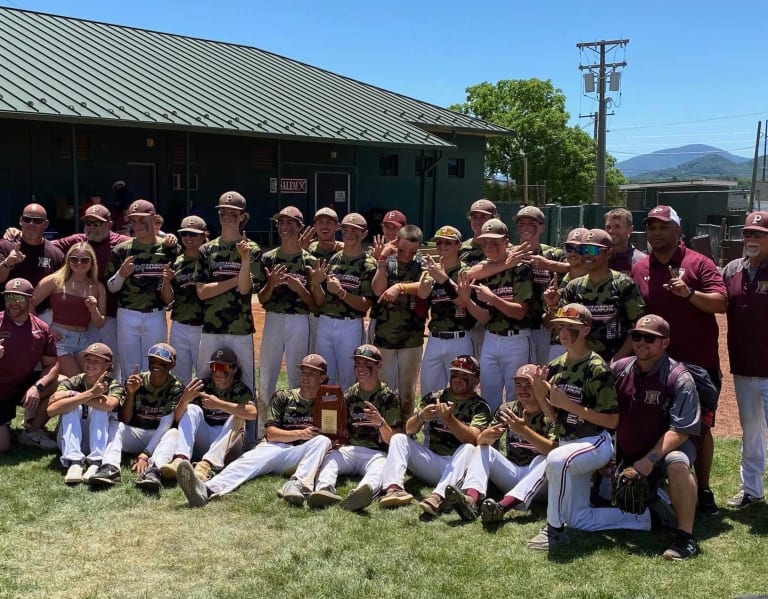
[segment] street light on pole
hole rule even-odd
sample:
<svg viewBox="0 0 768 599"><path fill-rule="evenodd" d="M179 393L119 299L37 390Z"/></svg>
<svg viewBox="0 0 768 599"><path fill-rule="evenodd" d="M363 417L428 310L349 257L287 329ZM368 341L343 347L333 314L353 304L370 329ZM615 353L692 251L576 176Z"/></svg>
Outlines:
<svg viewBox="0 0 768 599"><path fill-rule="evenodd" d="M525 205L528 205L528 161L527 154L520 148L519 153L523 160L523 188L524 186L523 195L523 200Z"/></svg>

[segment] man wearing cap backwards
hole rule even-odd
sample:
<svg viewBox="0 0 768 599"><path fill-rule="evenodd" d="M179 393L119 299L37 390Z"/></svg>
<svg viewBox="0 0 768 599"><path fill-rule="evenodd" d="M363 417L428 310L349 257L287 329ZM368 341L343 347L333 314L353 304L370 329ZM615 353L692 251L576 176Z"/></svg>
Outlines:
<svg viewBox="0 0 768 599"><path fill-rule="evenodd" d="M645 303L635 282L628 276L610 269L608 263L613 253L612 240L609 234L601 229L591 229L577 247L587 274L570 280L565 286L561 294L560 304L579 303L586 306L592 316L592 325L587 340L588 347L599 354L607 362L627 356L631 353L631 341L627 333L637 319L643 315ZM553 308L548 307L548 311L551 319Z"/></svg>
<svg viewBox="0 0 768 599"><path fill-rule="evenodd" d="M373 345L362 345L355 349L351 357L357 382L345 391L344 398L347 405L349 439L346 445L332 450L324 459L317 477L314 491L309 495L307 502L310 507L321 507L341 502L341 507L351 511L363 510L380 491L387 446L392 435L402 431L400 397L379 379L382 357L380 351ZM362 475L362 480L344 499L335 493L335 486L339 475Z"/></svg>
<svg viewBox="0 0 768 599"><path fill-rule="evenodd" d="M207 481L211 471L221 471L228 455L242 453L243 421L256 420L257 412L252 391L240 381L239 366L235 352L224 346L214 351L208 363L211 373L209 378L195 380L189 386L194 394L184 394L175 409L175 420L178 424L178 438L172 461L161 467L162 479L176 479L178 467L182 461L189 461L194 457L201 457L194 468L196 476L203 481Z"/></svg>
<svg viewBox="0 0 768 599"><path fill-rule="evenodd" d="M98 342L90 345L82 352L83 372L60 382L56 391L49 400L47 411L49 417L60 415L58 441L61 452L60 463L67 469L64 481L67 485L86 482L95 474L102 462L108 441L110 415L120 404L124 396L123 387L110 374L113 356L109 347ZM83 472L84 464L88 468Z"/></svg>
<svg viewBox="0 0 768 599"><path fill-rule="evenodd" d="M673 359L705 368L718 391L722 382L719 360L718 328L715 313L725 313L727 306L727 291L721 275L711 259L686 247L680 240L680 218L674 209L669 206L659 205L649 211L645 221L648 243L652 252L633 266L631 274L645 300L647 312L658 315L674 325L676 331L683 333L671 337L668 352ZM708 516L719 513L709 482L714 450L714 445L711 430L715 423L715 411L705 410L701 417L701 434L697 441L697 453L695 468L699 490L699 510Z"/></svg>
<svg viewBox="0 0 768 599"><path fill-rule="evenodd" d="M184 383L191 381L193 372L199 377L199 369L197 365L204 313L204 307L197 295L195 275L201 246L206 242L208 229L205 221L197 216L188 216L183 218L178 232L182 249L182 253L173 262L165 267L160 291L163 301L171 307L171 320L170 343L177 352L177 362L174 374Z"/></svg>
<svg viewBox="0 0 768 599"><path fill-rule="evenodd" d="M394 508L410 504L414 497L403 489L406 467L419 479L436 486L432 494L420 503L420 508L429 515L436 516L442 511L447 485L456 486L464 474L479 434L491 421L491 412L489 406L476 392L480 371L480 365L477 359L470 355L460 355L451 361L449 387L422 396L417 413L408 419L405 426L405 434L401 433L392 436L382 477L382 486L386 493L379 503L384 508ZM424 445L417 443L413 438L422 429L424 436Z"/></svg>
<svg viewBox="0 0 768 599"><path fill-rule="evenodd" d="M15 418L17 405L23 405L25 430L20 433L18 440L25 445L36 446L49 451L57 449L56 443L46 435L45 430L47 399L55 389L58 373L57 351L53 335L47 324L30 312L33 288L30 282L19 277L6 282L3 295L4 311L0 312L0 453L10 449L10 423ZM41 371L35 371L38 362L43 366Z"/></svg>
<svg viewBox="0 0 768 599"><path fill-rule="evenodd" d="M421 371L420 391L422 395L445 388L449 381L449 372L448 365L451 359L457 355L474 353L470 333L476 321L461 304L458 294L458 280L460 272L466 271L466 265L458 259L461 245L461 232L454 227L446 225L438 229L431 240L436 243L438 261L426 254L423 259L426 270L435 282L428 300L430 305L429 336L422 360Z"/></svg>
<svg viewBox="0 0 768 599"><path fill-rule="evenodd" d="M646 254L635 247L630 241L630 236L633 231L632 213L624 208L615 208L605 213L605 229L612 238L614 251L609 263L609 268L629 275L634 264L645 258Z"/></svg>
<svg viewBox="0 0 768 599"><path fill-rule="evenodd" d="M198 298L204 301L203 323L197 362L199 377L206 378L210 373L207 363L210 356L217 348L228 347L237 355L242 384L254 390L254 348L253 335L255 331L251 304L252 294L262 286L265 280L261 259L261 249L257 244L247 239L244 229L249 217L244 196L235 191L227 191L220 196L217 206L221 235L201 246L194 276ZM257 436L256 422L249 420L246 424L245 442L248 447L255 444Z"/></svg>
<svg viewBox="0 0 768 599"><path fill-rule="evenodd" d="M296 388L299 384L299 365L309 349L309 313L317 306L310 290L309 277L318 260L299 246L299 236L303 226L303 215L297 207L287 206L273 216L281 242L279 246L262 254L262 262L266 277L266 283L258 293L259 302L266 312L259 358L259 438L262 434L269 400L275 391L283 357L285 357L289 388Z"/></svg>
<svg viewBox="0 0 768 599"><path fill-rule="evenodd" d="M422 358L423 338L427 314L425 299L431 291L430 279L422 276L422 261L416 256L423 239L422 229L414 225L406 225L398 231L396 245L387 244L377 261L377 269L372 282L372 288L378 299L372 312L376 319L373 344L380 348L383 358L382 379L400 394L404 419L411 415L416 397L416 384ZM417 291L418 300L406 283L422 282Z"/></svg>
<svg viewBox="0 0 768 599"><path fill-rule="evenodd" d="M88 481L91 486L98 487L110 486L121 480L120 466L122 451L140 454L130 469L138 474L135 484L146 491L159 492L162 487L159 468L171 461L177 438L177 430L171 428L175 418L175 409L180 401L190 402L199 390L191 383L186 388L171 371L175 367L176 352L169 344L159 343L150 347L147 354L149 366L148 371L140 372L137 367L126 380L124 399L118 410L118 422L112 422L110 429L110 439L105 451L101 466Z"/></svg>
<svg viewBox="0 0 768 599"><path fill-rule="evenodd" d="M480 433L460 489L450 485L446 490L446 499L450 505L455 506L461 518L469 521L481 517L483 524L502 522L508 510L526 511L533 499L546 492L545 456L555 445L549 437L552 422L547 421L533 393L533 382L538 366L534 364L527 364L519 368L515 375L515 401L503 405L497 412L491 425ZM484 499L489 481L506 494L500 502L490 498ZM505 434L505 456L495 448Z"/></svg>
<svg viewBox="0 0 768 599"><path fill-rule="evenodd" d="M728 294L728 349L742 431L741 483L739 492L726 503L730 507L740 509L765 500L763 479L766 463L766 428L768 424L768 332L768 212L759 211L749 214L746 218L743 233L745 257L730 261L722 272Z"/></svg>
<svg viewBox="0 0 768 599"><path fill-rule="evenodd" d="M561 343L567 352L549 364L548 373L541 369L534 378L534 394L546 417L554 424L550 437L556 446L546 456L546 473L548 488L547 523L528 543L529 549L546 550L568 543L568 537L564 526L587 531L614 529L650 530L651 520L648 510L638 516L623 513L617 508L591 508L590 503L590 488L593 473L611 460L613 449L610 431L619 425L618 404L613 373L601 357L587 347L586 339L593 321L590 311L581 304L571 303L559 309L552 321L558 328Z"/></svg>
<svg viewBox="0 0 768 599"><path fill-rule="evenodd" d="M138 364L142 370L147 368L147 354L149 347L166 339L166 322L165 305L160 293L163 280L163 271L168 264L174 262L178 252L176 246L164 246L155 236L153 224L156 211L152 203L139 199L128 207L128 217L135 234L133 238L116 246L112 251L111 258L106 270L107 288L117 296L117 350L122 376L126 376Z"/></svg>
<svg viewBox="0 0 768 599"><path fill-rule="evenodd" d="M341 227L343 248L325 261L319 262L318 267L310 270L312 293L320 313L317 331L317 352L327 360L330 384L338 384L345 390L355 382L355 374L353 364L348 358L362 341L364 333L364 318L373 298L372 282L376 269L376 262L362 250L362 242L367 234L367 222L361 214L349 213L343 218Z"/></svg>
<svg viewBox="0 0 768 599"><path fill-rule="evenodd" d="M266 419L266 436L260 443L224 468L221 472L206 482L200 480L189 462L183 461L178 465L177 480L191 507L202 507L213 497L230 493L247 481L265 474L279 474L296 469L277 494L292 505L301 506L314 486L317 472L323 459L331 447L330 439L320 434L313 422L313 403L319 395L321 386L326 381L327 363L319 354L309 354L303 358L298 368L300 372L298 388L276 391L269 405L269 414Z"/></svg>
<svg viewBox="0 0 768 599"><path fill-rule="evenodd" d="M470 314L485 326L486 332L480 356L482 370L480 382L483 396L494 412L501 404L505 386L507 398L512 398L514 390L514 375L519 367L532 361L535 350L530 334L530 320L528 314L528 304L534 295L531 268L525 264L519 264L513 268L504 270L490 276L481 284L472 284L471 288L475 290L477 302L469 302L467 308ZM482 244L486 257L484 264L502 263L506 260L509 237L507 226L498 219L490 219L482 227L482 232L478 239Z"/></svg>
<svg viewBox="0 0 768 599"><path fill-rule="evenodd" d="M698 434L700 422L699 398L693 378L686 369L675 369L677 363L666 354L670 336L670 324L658 315L649 314L639 319L630 333L634 355L614 363L612 369L615 376L619 407L619 422L616 431L616 450L617 468L621 470L631 466L642 475L648 477L653 486L667 478L669 494L676 517L676 539L663 554L664 559L679 561L695 556L698 551L692 532L696 508L697 486L690 468L696 451L688 436ZM657 498L651 507L660 506L663 499Z"/></svg>

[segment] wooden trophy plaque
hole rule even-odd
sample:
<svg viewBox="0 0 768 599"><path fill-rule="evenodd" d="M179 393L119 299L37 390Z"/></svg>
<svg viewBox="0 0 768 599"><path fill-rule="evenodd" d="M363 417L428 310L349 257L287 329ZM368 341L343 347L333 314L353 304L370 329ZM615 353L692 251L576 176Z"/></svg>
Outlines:
<svg viewBox="0 0 768 599"><path fill-rule="evenodd" d="M322 434L330 438L334 446L339 446L345 444L348 438L348 411L341 387L334 385L321 385L318 397L313 404L313 424Z"/></svg>

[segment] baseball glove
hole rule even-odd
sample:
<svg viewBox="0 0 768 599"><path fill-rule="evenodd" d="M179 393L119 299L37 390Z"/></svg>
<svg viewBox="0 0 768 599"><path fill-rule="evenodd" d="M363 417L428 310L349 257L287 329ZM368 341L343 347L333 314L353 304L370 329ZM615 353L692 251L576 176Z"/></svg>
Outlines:
<svg viewBox="0 0 768 599"><path fill-rule="evenodd" d="M617 469L612 480L612 504L620 509L624 512L636 514L641 514L647 509L650 492L650 487L648 479L637 471L632 467L627 467L623 469Z"/></svg>

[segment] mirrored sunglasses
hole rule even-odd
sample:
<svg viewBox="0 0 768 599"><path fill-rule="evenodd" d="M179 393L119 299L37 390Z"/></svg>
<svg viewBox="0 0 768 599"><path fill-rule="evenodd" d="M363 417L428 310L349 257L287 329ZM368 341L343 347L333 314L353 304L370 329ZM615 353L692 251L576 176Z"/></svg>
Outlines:
<svg viewBox="0 0 768 599"><path fill-rule="evenodd" d="M555 318L565 318L574 319L582 321L584 317L579 311L574 308L564 307L559 307L555 313Z"/></svg>
<svg viewBox="0 0 768 599"><path fill-rule="evenodd" d="M158 357L164 360L173 362L175 358L171 352L167 348L163 347L152 347L148 352L148 357Z"/></svg>
<svg viewBox="0 0 768 599"><path fill-rule="evenodd" d="M28 224L33 223L37 225L43 224L46 219L42 217L37 216L33 216L23 215L21 218L24 223Z"/></svg>
<svg viewBox="0 0 768 599"><path fill-rule="evenodd" d="M30 297L23 294L13 293L4 293L4 300L6 303L13 302L22 302L26 301Z"/></svg>
<svg viewBox="0 0 768 599"><path fill-rule="evenodd" d="M458 357L451 362L450 367L458 369L467 370L471 372L477 372L477 365L471 360L465 357Z"/></svg>
<svg viewBox="0 0 768 599"><path fill-rule="evenodd" d="M592 257L597 256L606 249L605 248L595 245L586 244L582 244L577 247L576 252L582 256L588 256Z"/></svg>
<svg viewBox="0 0 768 599"><path fill-rule="evenodd" d="M214 362L210 364L210 369L212 373L218 373L227 374L236 370L237 367L235 365L227 363Z"/></svg>
<svg viewBox="0 0 768 599"><path fill-rule="evenodd" d="M565 243L563 247L564 247L564 251L568 253L577 253L579 245L578 244L570 243Z"/></svg>

